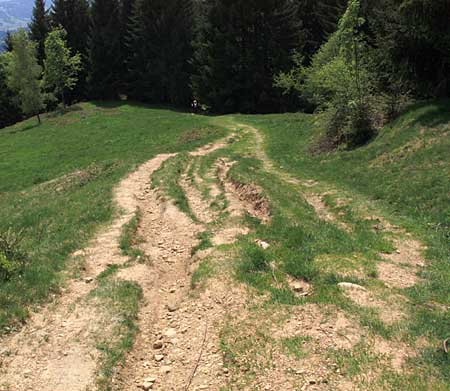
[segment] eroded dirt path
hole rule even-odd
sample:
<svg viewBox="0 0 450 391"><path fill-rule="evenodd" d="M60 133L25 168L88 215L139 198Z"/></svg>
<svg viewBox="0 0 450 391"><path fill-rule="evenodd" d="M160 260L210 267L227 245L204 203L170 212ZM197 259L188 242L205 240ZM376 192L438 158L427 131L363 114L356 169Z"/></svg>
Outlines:
<svg viewBox="0 0 450 391"><path fill-rule="evenodd" d="M127 261L127 257L122 256L118 244L123 227L134 216L138 203L138 199L143 194L151 173L172 155L160 155L142 165L118 185L114 193L114 200L117 206L122 212L111 225L96 237L87 248L73 255L84 256L86 261L82 278L70 281L63 294L41 311L31 315L27 323L18 333L5 337L1 342L0 389L10 391L38 390L43 391L80 391L95 389L96 373L99 355L95 345L99 333L103 333L109 321L108 315L100 311L88 297L89 293L96 285L95 278L110 265L121 265Z"/></svg>

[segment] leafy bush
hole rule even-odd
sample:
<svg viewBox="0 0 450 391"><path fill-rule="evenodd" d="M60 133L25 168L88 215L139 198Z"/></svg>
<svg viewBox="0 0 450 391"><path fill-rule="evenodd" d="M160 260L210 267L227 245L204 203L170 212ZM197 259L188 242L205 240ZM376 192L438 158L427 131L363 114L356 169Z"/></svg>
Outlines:
<svg viewBox="0 0 450 391"><path fill-rule="evenodd" d="M0 281L5 281L11 279L12 277L21 273L26 265L29 261L28 257L24 251L19 247L23 237L23 231L16 233L11 230L4 232L0 232Z"/></svg>
<svg viewBox="0 0 450 391"><path fill-rule="evenodd" d="M316 105L321 110L327 111L329 115L326 137L328 144L334 146L344 143L349 147L355 147L368 141L374 134L369 112L369 99L374 90L370 65L371 54L363 30L365 20L360 17L360 0L350 0L347 10L341 19L337 30L313 57L311 65L307 67L301 66L301 58L296 57L297 68L286 74L281 74L276 77L275 84L286 91L296 89L307 99Z"/></svg>

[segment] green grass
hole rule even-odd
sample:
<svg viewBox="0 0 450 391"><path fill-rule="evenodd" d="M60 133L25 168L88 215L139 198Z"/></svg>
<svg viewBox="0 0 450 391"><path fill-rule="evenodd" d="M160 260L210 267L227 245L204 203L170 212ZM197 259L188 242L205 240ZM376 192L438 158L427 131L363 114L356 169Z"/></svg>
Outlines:
<svg viewBox="0 0 450 391"><path fill-rule="evenodd" d="M178 207L183 212L189 216L193 221L197 222L198 220L194 213L192 211L189 205L188 200L179 182L180 177L186 170L190 160L188 154L180 154L165 161L159 170L154 173L152 177L152 183L153 187L161 189Z"/></svg>
<svg viewBox="0 0 450 391"><path fill-rule="evenodd" d="M66 270L68 257L74 251L83 247L101 225L109 222L115 212L112 202L112 190L119 180L138 165L160 153L174 152L191 150L224 135L223 128L210 125L210 118L134 104L113 102L109 103L86 103L71 107L66 114L52 114L45 116L42 126L35 126L34 119L0 130L0 232L10 228L15 231L24 230L25 239L22 244L32 261L22 275L0 284L0 330L15 321L22 321L26 318L29 304L43 302L50 292L56 292L61 284L62 276L60 272Z"/></svg>
<svg viewBox="0 0 450 391"><path fill-rule="evenodd" d="M141 213L139 209L131 220L122 229L119 245L123 255L128 256L131 260L135 260L138 258L142 258L144 255L143 251L138 248L137 245L142 239L137 236L137 232L139 224L141 217Z"/></svg>
<svg viewBox="0 0 450 391"><path fill-rule="evenodd" d="M142 298L142 291L140 286L133 282L112 279L110 274L109 276L105 275L99 280L99 286L90 293L90 297L97 300L98 305L104 308L107 308L115 322L112 329L112 335L108 335L107 339L100 339L96 347L101 351L102 355L97 382L100 391L107 391L111 390L111 380L115 369L119 363L123 361L126 353L132 348L135 335L137 331L136 321L139 309L139 303Z"/></svg>
<svg viewBox="0 0 450 391"><path fill-rule="evenodd" d="M386 338L400 334L405 338L429 337L441 341L450 336L450 312L430 308L429 302L450 306L450 270L448 266L450 252L450 101L430 104L418 104L381 131L371 143L356 150L313 155L309 152L322 132L322 117L301 114L238 116L236 120L253 126L264 132L266 152L275 164L275 171L288 173L293 177L320 181L317 189L294 188L262 170L260 163L248 161L235 166L231 173L245 182L257 180L269 196L274 215L270 226L256 226L256 236L273 244L263 256L255 247L248 253L248 247L254 246L250 236L244 245L238 265L238 277L260 289L270 291L275 300L292 304L292 299L276 287L266 265L275 261L279 270L297 278L309 279L316 290L312 301L335 304L359 317L361 325ZM335 261L338 269L341 259L360 259L366 274L364 280L350 280L363 285L371 284L376 277L375 267L379 253L393 251L388 241L389 236L371 229L372 222L364 220L357 211L360 207L368 207L368 214L377 213L412 233L427 245L426 257L429 261L422 275L423 282L402 292L409 297L410 318L399 328L388 327L381 322L374 311L362 310L345 299L335 286L342 278L318 265L318 260L325 256ZM337 190L337 196L327 196L325 200L332 211L341 212L341 219L352 227L351 235L335 225L318 220L312 211L298 195L302 191L325 191L330 188ZM439 350L421 356L423 366L432 367L434 375L437 371L441 379L447 378L448 358ZM424 382L411 377L404 384L405 389L413 389ZM392 385L399 384L396 376L388 376L383 380ZM348 205L338 206L336 201L339 196L347 200Z"/></svg>

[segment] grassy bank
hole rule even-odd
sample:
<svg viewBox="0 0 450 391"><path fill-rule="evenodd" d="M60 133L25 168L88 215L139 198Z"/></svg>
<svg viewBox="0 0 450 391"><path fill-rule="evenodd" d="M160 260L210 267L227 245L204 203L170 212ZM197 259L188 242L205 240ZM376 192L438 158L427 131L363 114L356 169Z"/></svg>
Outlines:
<svg viewBox="0 0 450 391"><path fill-rule="evenodd" d="M36 126L34 118L0 131L0 232L10 229L16 232L23 230L22 248L29 253L30 262L21 272L0 283L0 330L13 321L20 321L26 318L28 305L45 300L49 293L58 289L61 283L61 271L66 269L69 255L86 244L100 225L109 221L113 217L112 190L121 178L141 163L159 153L189 150L222 136L224 132L219 127L209 126L209 118L163 109L158 109L140 105L117 103L101 104L87 103L70 107L67 112L50 114L45 117L41 126Z"/></svg>

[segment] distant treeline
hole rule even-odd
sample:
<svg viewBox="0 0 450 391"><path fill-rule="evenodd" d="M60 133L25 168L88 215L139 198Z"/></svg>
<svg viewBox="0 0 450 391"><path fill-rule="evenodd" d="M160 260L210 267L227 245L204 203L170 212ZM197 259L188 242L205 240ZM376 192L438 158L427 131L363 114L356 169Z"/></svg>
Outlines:
<svg viewBox="0 0 450 391"><path fill-rule="evenodd" d="M223 113L237 112L258 113L298 110L310 111L322 107L330 110L324 102L333 102L342 91L336 91L336 83L344 90L353 90L352 95L333 106L335 116L361 115L352 111L351 104L367 106L366 95L383 97L386 104L408 98L450 96L450 0L176 0L56 0L48 11L43 0L36 0L32 21L29 27L29 38L36 43L35 52L37 63L45 68L45 41L50 31L59 27L66 31L66 43L72 55L79 54L81 60L75 83L62 94L68 102L90 99L116 99L121 96L148 103L188 106L193 98L212 112ZM21 116L20 103L14 99L15 92L9 88L6 61L0 61L0 127L15 121ZM6 41L7 50L13 50L10 36ZM365 118L353 118L357 123ZM329 75L341 75L333 79Z"/></svg>

